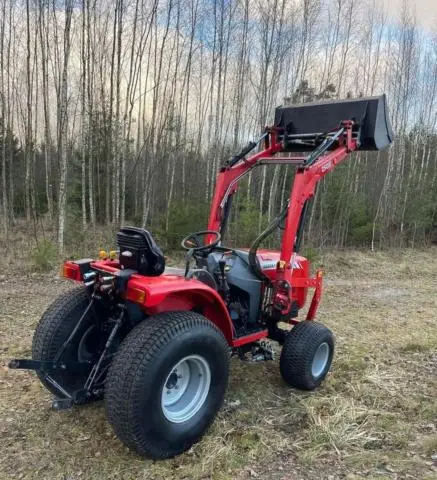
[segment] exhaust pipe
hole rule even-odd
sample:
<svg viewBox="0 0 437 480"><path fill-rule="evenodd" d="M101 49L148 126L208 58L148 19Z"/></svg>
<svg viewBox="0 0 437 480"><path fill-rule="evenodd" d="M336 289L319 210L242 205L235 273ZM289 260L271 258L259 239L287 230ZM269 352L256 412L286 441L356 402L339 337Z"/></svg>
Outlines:
<svg viewBox="0 0 437 480"><path fill-rule="evenodd" d="M286 151L311 151L311 139L328 133L339 128L340 122L348 120L354 120L354 134L358 141L358 150L365 151L374 151L383 150L391 144L394 138L394 134L390 122L385 94L377 97L317 102L287 106L277 107L275 113L275 126L284 129L284 139Z"/></svg>

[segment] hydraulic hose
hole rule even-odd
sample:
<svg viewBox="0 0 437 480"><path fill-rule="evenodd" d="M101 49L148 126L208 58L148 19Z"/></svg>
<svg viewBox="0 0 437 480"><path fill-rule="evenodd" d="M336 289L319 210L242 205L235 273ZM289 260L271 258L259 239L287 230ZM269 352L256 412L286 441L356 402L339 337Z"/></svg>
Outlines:
<svg viewBox="0 0 437 480"><path fill-rule="evenodd" d="M271 283L271 280L263 272L260 266L259 261L257 257L257 251L262 241L273 233L287 215L289 204L289 200L285 207L260 235L256 238L249 251L248 258L249 264L253 273L261 280L268 283Z"/></svg>

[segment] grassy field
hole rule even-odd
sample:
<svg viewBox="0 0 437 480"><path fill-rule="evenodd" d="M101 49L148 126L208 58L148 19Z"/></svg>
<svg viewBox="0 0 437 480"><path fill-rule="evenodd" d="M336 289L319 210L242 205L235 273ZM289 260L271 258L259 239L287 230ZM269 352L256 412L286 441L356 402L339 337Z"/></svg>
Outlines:
<svg viewBox="0 0 437 480"><path fill-rule="evenodd" d="M424 251L395 251L383 253L342 252L323 255L319 260L325 267L326 286L318 318L336 334L336 354L332 370L323 386L311 394L288 388L281 380L277 361L255 364L232 361L230 383L224 407L206 437L189 452L172 460L157 462L145 460L130 452L118 441L105 419L103 404L96 404L63 412L54 412L49 407L50 396L32 373L7 370L6 364L12 356L29 356L33 331L42 313L53 298L71 285L52 274L34 274L14 266L15 258L3 259L0 272L0 479L211 479L220 480L253 478L278 480L311 479L437 479L437 248Z"/></svg>

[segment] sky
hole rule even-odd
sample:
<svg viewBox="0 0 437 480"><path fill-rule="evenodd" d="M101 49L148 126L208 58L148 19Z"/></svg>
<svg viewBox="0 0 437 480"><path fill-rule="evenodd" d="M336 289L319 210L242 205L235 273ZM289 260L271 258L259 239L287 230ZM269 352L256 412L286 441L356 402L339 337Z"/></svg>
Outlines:
<svg viewBox="0 0 437 480"><path fill-rule="evenodd" d="M437 28L437 0L410 0L410 5L415 5L416 12L417 18L419 24L426 28ZM388 0L387 4L393 9L392 14L397 15L404 0Z"/></svg>

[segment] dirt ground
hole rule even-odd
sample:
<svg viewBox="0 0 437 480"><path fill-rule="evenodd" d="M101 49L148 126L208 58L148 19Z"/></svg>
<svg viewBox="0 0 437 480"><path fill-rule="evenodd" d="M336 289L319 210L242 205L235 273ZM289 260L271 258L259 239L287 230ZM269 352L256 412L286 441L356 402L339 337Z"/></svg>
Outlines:
<svg viewBox="0 0 437 480"><path fill-rule="evenodd" d="M106 421L102 403L60 412L50 410L50 397L32 373L8 370L6 366L9 358L29 356L32 334L41 314L56 295L71 286L54 274L33 274L14 267L12 262L1 267L0 279L0 479L56 479L71 480L94 479L266 479L279 480L330 479L437 479L437 248L424 251L396 251L381 253L345 252L326 254L319 261L325 268L326 286L318 318L332 329L336 336L336 353L332 371L321 388L312 393L304 393L287 387L279 376L278 361L256 364L233 361L226 403L211 429L201 442L186 453L172 460L156 462L138 457L119 442Z"/></svg>

